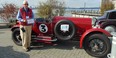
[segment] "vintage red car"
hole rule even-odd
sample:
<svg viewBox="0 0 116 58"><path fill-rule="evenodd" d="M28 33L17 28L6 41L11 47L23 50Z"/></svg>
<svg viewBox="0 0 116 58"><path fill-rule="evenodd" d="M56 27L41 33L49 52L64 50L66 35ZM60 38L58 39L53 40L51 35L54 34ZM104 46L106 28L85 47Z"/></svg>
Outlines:
<svg viewBox="0 0 116 58"><path fill-rule="evenodd" d="M50 19L50 20L48 19L46 20L42 18L39 18L35 19L35 21L33 25L32 32L32 41L41 42L51 42L51 43L56 41L58 40L62 41L60 40L64 41L71 40L73 41L74 40L80 41L80 48L84 47L85 51L92 56L97 57L102 57L108 54L111 48L110 39L108 38L113 36L112 35L106 31L102 29L98 28L93 28L92 25L94 25L94 21L92 21L92 18L81 18L67 17L57 16ZM21 41L19 29L19 24L17 24L13 26L11 30L12 30L12 37L14 38L12 38L15 44L20 45L21 45Z"/></svg>

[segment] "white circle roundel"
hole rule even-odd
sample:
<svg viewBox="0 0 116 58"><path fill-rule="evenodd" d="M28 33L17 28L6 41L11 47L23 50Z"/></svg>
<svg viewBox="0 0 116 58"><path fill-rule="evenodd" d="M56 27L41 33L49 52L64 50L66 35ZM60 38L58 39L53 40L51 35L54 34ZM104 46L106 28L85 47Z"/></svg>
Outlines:
<svg viewBox="0 0 116 58"><path fill-rule="evenodd" d="M40 32L45 33L48 31L48 27L44 24L40 24L39 27Z"/></svg>

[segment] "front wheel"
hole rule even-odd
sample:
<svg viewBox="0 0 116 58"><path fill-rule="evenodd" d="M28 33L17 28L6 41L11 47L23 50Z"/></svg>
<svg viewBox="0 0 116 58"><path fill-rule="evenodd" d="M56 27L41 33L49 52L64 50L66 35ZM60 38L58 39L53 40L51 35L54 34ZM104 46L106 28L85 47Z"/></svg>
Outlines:
<svg viewBox="0 0 116 58"><path fill-rule="evenodd" d="M97 57L105 57L111 50L111 44L109 38L108 40L108 36L107 38L104 34L94 34L92 35L91 35L87 38L86 39L84 42L84 48L87 53L92 56Z"/></svg>

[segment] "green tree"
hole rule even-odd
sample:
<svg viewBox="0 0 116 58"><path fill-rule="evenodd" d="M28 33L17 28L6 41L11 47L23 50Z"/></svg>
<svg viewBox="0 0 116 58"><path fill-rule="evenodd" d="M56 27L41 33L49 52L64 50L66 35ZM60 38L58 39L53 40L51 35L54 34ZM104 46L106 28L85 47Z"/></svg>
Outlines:
<svg viewBox="0 0 116 58"><path fill-rule="evenodd" d="M114 9L114 4L111 2L113 1L107 0L107 3L102 3L101 6L101 14L103 15L105 11Z"/></svg>
<svg viewBox="0 0 116 58"><path fill-rule="evenodd" d="M58 16L63 16L65 12L65 7L64 9L65 5L64 4L66 3L56 0L48 0L45 2L40 2L38 9L38 16L40 17L47 18L51 18L49 17L60 15Z"/></svg>
<svg viewBox="0 0 116 58"><path fill-rule="evenodd" d="M41 17L45 18L49 17L52 13L52 9L50 5L48 5L45 3L40 3L40 5L38 11L38 15Z"/></svg>

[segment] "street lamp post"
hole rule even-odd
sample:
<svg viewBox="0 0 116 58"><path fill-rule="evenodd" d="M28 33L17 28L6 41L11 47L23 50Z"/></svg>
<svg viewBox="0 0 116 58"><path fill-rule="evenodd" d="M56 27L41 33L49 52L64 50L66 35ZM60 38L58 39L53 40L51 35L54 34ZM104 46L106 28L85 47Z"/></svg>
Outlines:
<svg viewBox="0 0 116 58"><path fill-rule="evenodd" d="M86 2L84 2L84 14L85 12Z"/></svg>

